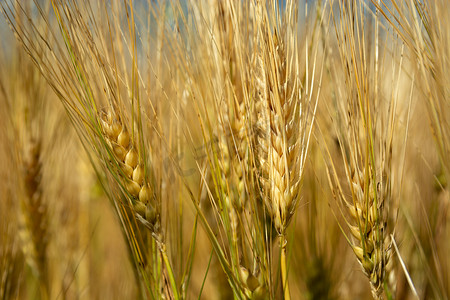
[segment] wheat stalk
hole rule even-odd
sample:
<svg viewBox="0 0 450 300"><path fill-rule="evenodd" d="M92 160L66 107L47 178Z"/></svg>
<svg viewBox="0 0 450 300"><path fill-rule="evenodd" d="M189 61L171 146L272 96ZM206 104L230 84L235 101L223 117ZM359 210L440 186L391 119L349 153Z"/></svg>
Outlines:
<svg viewBox="0 0 450 300"><path fill-rule="evenodd" d="M160 206L155 194L151 187L149 175L150 170L147 169L145 160L140 158L140 143L131 136L121 116L113 110L100 113L99 120L102 134L106 143L107 152L110 153L109 160L106 156L104 160L107 165L115 181L123 191L125 196L125 207L130 206L137 221L150 230L151 235L156 243L156 247L151 250L157 250L161 257L154 257L155 261L162 259L166 268L165 269L160 282L155 284L164 284L164 294L177 298L179 297L173 272L167 253L166 247L165 238L161 229ZM133 245L133 250L139 264L145 264L145 259L147 256L145 241L142 245L136 236L130 238ZM130 234L135 235L131 220L127 220L126 211L120 210L121 216L124 220L125 226L131 226L128 230ZM113 201L117 201L116 197Z"/></svg>
<svg viewBox="0 0 450 300"><path fill-rule="evenodd" d="M391 245L389 237L395 223L388 225L390 209L394 207L392 188L392 155L394 130L396 122L396 98L384 99L381 90L381 71L383 67L383 60L379 60L378 31L378 20L376 20L374 36L366 36L367 25L359 16L363 15L362 2L357 1L349 2L342 1L339 5L342 23L336 31L339 44L340 57L345 76L344 91L337 87L339 98L337 109L335 126L345 177L338 174L336 168L338 160L331 155L327 147L326 151L331 162L328 166L330 184L348 229L353 237L351 238L344 233L370 283L371 291L374 299L383 299L383 293L389 282L387 280L393 272L389 263L391 254ZM374 42L375 54L370 56L363 44ZM350 54L359 51L363 54L356 57ZM335 72L337 83L341 75ZM343 185L348 187L349 192L344 192ZM348 28L359 28L356 33Z"/></svg>
<svg viewBox="0 0 450 300"><path fill-rule="evenodd" d="M258 217L253 210L255 206L252 196L256 191L250 179L251 166L250 127L250 117L248 89L250 68L247 63L250 48L245 45L247 37L253 38L253 28L245 28L246 22L245 16L251 16L247 6L240 3L221 1L208 1L208 7L194 6L200 19L205 18L209 24L200 23L198 36L201 42L197 43L196 48L201 53L208 52L211 58L207 60L202 60L200 65L195 62L195 67L199 66L202 73L210 72L213 76L201 89L193 91L204 101L201 105L211 105L216 114L210 116L208 111L202 112L207 116L199 121L205 125L206 131L214 134L212 144L206 137L204 141L208 147L208 160L210 171L207 183L215 193L215 197L210 197L219 228L224 234L223 248L229 256L228 261L235 277L227 279L238 281L230 284L239 286L233 292L241 297L250 298L259 287L249 283L248 278L262 278L259 269L259 251L266 247L255 244L263 242L264 238L254 235L257 226L253 221L259 222ZM242 276L242 269L246 270L253 262L249 276ZM217 121L217 125L211 122L208 118ZM192 81L198 80L194 77Z"/></svg>
<svg viewBox="0 0 450 300"><path fill-rule="evenodd" d="M261 197L264 203L265 210L270 217L273 225L279 236L281 253L280 262L284 297L289 300L290 296L287 277L286 231L296 208L299 198L304 166L308 151L310 135L315 113L314 102L312 98L312 88L316 79L314 75L316 56L312 57L313 76L309 72L309 51L313 50L314 43L306 47L306 63L301 79L297 39L295 32L297 24L297 4L291 1L287 1L282 18L277 18L271 8L268 13L262 1L257 1L255 11L257 20L258 35L252 61L255 81L253 92L255 104L256 132L256 139L255 144L257 165L261 187Z"/></svg>
<svg viewBox="0 0 450 300"><path fill-rule="evenodd" d="M263 52L259 56L255 56L256 71L255 100L258 138L256 138L257 160L260 172L260 178L263 193L262 197L267 211L280 237L282 280L285 299L290 299L286 266L286 247L285 232L292 216L298 199L301 175L300 144L298 125L300 113L298 87L298 83L295 78L290 77L291 71L284 43L284 39L279 37L277 31L272 35L268 29L262 28L263 32L260 41Z"/></svg>

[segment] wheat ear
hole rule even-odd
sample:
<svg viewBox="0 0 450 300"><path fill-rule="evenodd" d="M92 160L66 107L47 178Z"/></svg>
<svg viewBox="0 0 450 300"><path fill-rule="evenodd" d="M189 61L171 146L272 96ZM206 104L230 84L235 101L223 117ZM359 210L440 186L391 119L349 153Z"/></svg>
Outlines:
<svg viewBox="0 0 450 300"><path fill-rule="evenodd" d="M135 213L148 222L152 226L156 225L158 215L155 200L151 191L149 182L145 174L144 162L139 158L138 149L130 137L129 131L123 123L120 118L115 118L111 112L106 113L102 113L100 118L102 131L104 135L106 142L114 157L117 163L117 168L119 180L131 202Z"/></svg>
<svg viewBox="0 0 450 300"><path fill-rule="evenodd" d="M256 102L258 126L257 131L258 161L261 173L261 179L263 190L267 193L264 197L265 206L279 234L283 234L292 216L298 195L300 183L300 143L298 139L299 110L298 103L299 98L297 82L288 75L290 71L287 60L285 46L276 33L272 36L266 34L266 43L267 52L265 56L256 57L255 61L256 67Z"/></svg>
<svg viewBox="0 0 450 300"><path fill-rule="evenodd" d="M349 228L356 241L352 247L362 267L364 272L369 279L372 293L374 299L382 299L383 287L387 273L387 267L391 253L391 247L387 230L387 213L385 208L386 188L384 182L375 182L371 174L367 174L363 171L356 171L352 179L352 193L354 196L354 204L349 206L349 210L352 222L349 224Z"/></svg>
<svg viewBox="0 0 450 300"><path fill-rule="evenodd" d="M23 169L23 178L24 196L21 202L21 209L24 225L21 231L21 235L23 240L23 249L28 262L38 276L42 298L46 300L49 296L48 292L47 263L48 231L48 209L42 195L41 176L42 178L41 155L41 147L39 142L31 141L28 154L22 165Z"/></svg>

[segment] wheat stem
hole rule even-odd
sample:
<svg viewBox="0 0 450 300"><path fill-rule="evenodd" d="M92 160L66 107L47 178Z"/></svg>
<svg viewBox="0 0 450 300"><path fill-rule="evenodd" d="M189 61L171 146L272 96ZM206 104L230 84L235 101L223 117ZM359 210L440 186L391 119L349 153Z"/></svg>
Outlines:
<svg viewBox="0 0 450 300"><path fill-rule="evenodd" d="M286 300L290 300L290 294L287 275L287 264L286 260L287 254L287 241L284 233L281 233L279 237L280 241L281 255L281 262L280 260L281 268L282 283L283 289L284 299Z"/></svg>
<svg viewBox="0 0 450 300"><path fill-rule="evenodd" d="M160 252L166 268L171 286L173 294L174 299L178 300L180 297L178 293L178 290L176 282L172 268L167 255L166 248L165 244L157 240L158 246Z"/></svg>

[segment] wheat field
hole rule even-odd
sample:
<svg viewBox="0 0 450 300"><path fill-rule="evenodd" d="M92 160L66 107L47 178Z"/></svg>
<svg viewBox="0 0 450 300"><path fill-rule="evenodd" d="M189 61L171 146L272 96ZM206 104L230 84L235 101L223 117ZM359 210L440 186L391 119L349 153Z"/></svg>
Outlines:
<svg viewBox="0 0 450 300"><path fill-rule="evenodd" d="M1 0L0 106L0 299L450 299L450 229L449 224L450 124L450 8L446 0L134 0L87 1L83 0Z"/></svg>

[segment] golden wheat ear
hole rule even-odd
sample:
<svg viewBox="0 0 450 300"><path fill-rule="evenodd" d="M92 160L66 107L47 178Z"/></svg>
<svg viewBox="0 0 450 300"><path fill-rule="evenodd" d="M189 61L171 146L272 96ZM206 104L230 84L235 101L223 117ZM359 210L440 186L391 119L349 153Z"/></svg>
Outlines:
<svg viewBox="0 0 450 300"><path fill-rule="evenodd" d="M108 147L114 158L118 167L113 170L117 171L119 181L122 186L131 203L135 213L140 216L140 220L145 220L147 225L152 228L159 223L157 219L158 215L154 196L150 188L149 181L145 174L145 167L144 162L140 159L135 142L131 140L130 135L127 128L119 118L114 118L112 112L107 113L101 113L100 118L102 130Z"/></svg>

